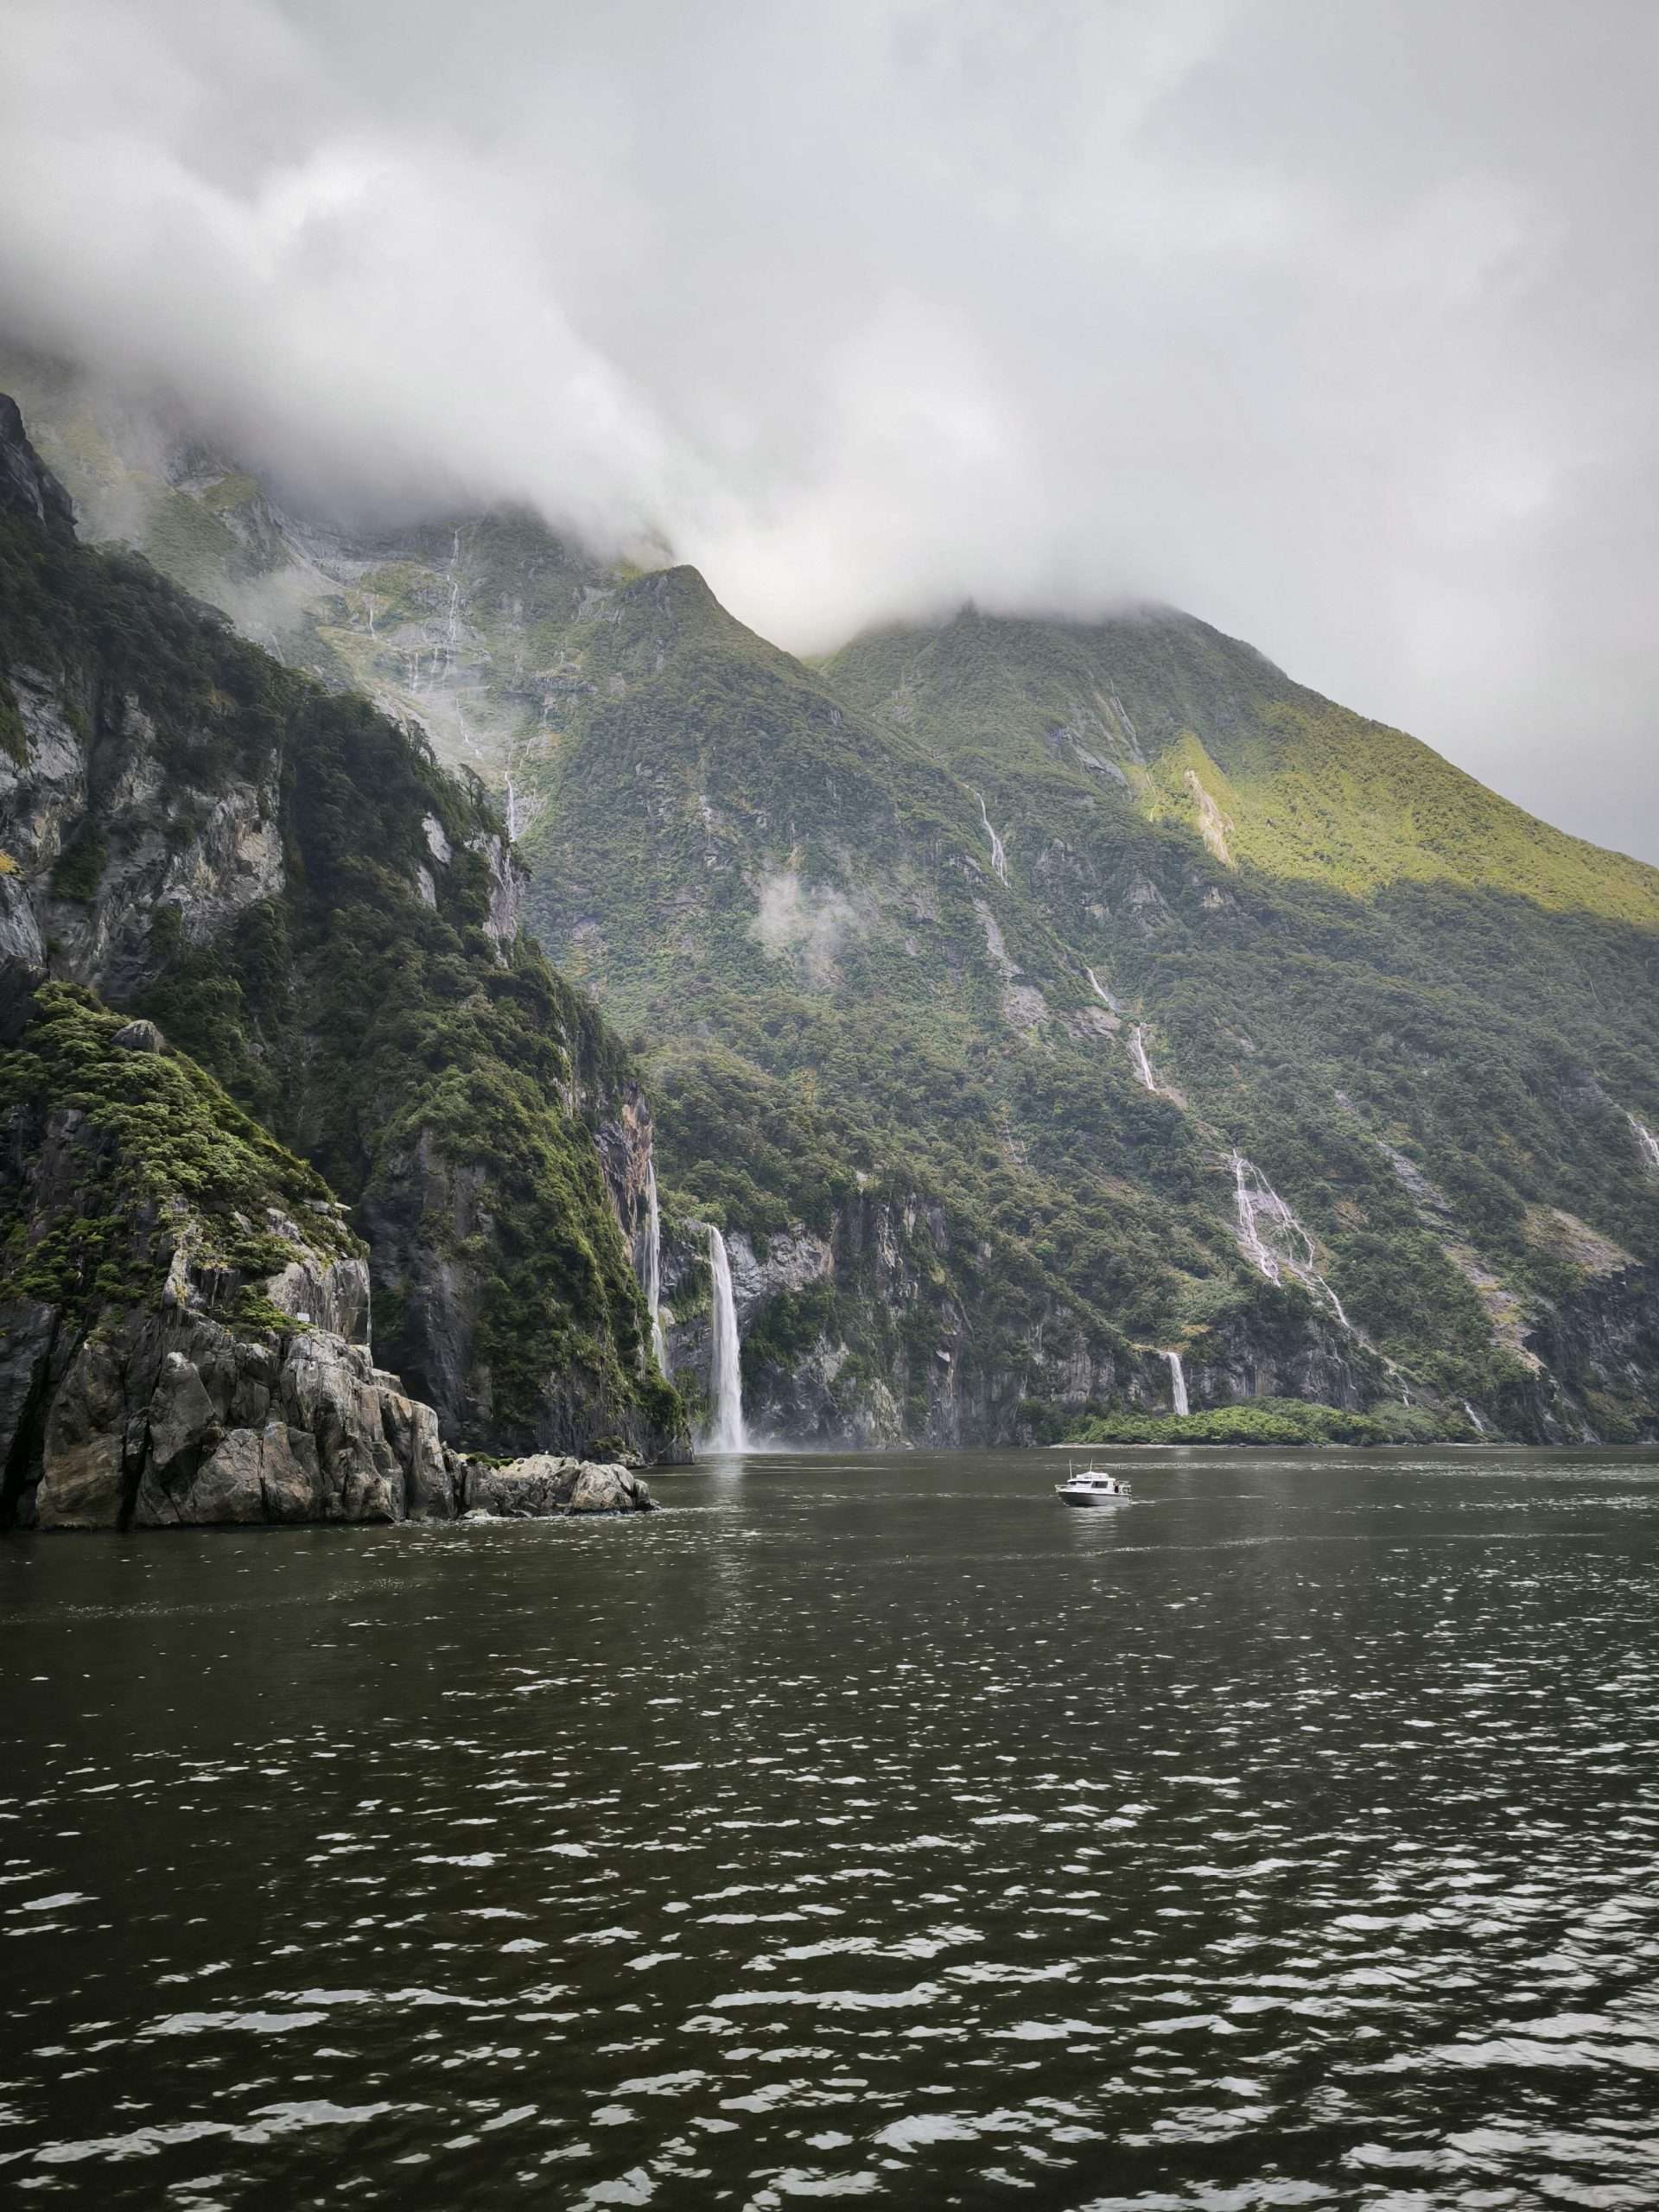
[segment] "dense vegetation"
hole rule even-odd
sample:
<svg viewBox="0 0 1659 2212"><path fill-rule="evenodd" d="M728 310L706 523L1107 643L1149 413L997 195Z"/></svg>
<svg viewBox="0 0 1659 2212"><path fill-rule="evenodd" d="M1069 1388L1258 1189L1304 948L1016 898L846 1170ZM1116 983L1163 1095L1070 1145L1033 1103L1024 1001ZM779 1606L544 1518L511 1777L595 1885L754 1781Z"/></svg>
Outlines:
<svg viewBox="0 0 1659 2212"><path fill-rule="evenodd" d="M163 818L143 825L92 809L53 873L54 897L91 905L120 841L152 828L181 849L232 788L255 798L281 849L280 890L243 908L223 932L204 936L181 894L151 914L146 978L125 995L253 1116L307 1160L366 1220L391 1221L435 1259L461 1262L475 1288L474 1363L486 1373L496 1431L531 1430L549 1376L583 1370L588 1401L635 1408L662 1430L679 1421L672 1394L648 1366L642 1300L603 1187L591 1127L626 1074L624 1054L588 1002L560 979L529 939L512 941L503 830L485 791L441 770L426 745L353 694L329 693L238 639L222 620L184 598L142 557L95 552L19 519L0 524L0 669L44 674L94 749L99 785L117 787L126 763L158 756L164 777ZM376 1351L397 1361L404 1317L391 1287L376 1301Z"/></svg>
<svg viewBox="0 0 1659 2212"><path fill-rule="evenodd" d="M1064 1440L1088 1446L1211 1445L1289 1447L1319 1445L1369 1446L1421 1443L1446 1437L1462 1442L1477 1441L1477 1432L1465 1419L1448 1422L1425 1408L1384 1403L1368 1414L1298 1400L1249 1400L1186 1416L1120 1413L1095 1415L1068 1427Z"/></svg>
<svg viewBox="0 0 1659 2212"><path fill-rule="evenodd" d="M988 1338L1011 1348L1055 1310L1080 1316L1098 1341L1192 1348L1259 1327L1262 1287L1237 1254L1229 1154L1236 1144L1294 1205L1351 1319L1405 1385L1513 1420L1532 1382L1522 1341L1529 1313L1601 1268L1659 1254L1659 1179L1644 1173L1626 1112L1659 1117L1654 987L1659 876L1544 830L1414 745L1303 694L1255 654L1179 616L1090 626L961 619L941 631L872 639L814 674L745 632L678 570L623 589L585 649L586 688L557 742L534 859L533 912L547 942L651 1053L664 1154L684 1198L732 1226L820 1224L872 1183L938 1197L951 1226L944 1273ZM1270 830L1296 842L1319 791L1344 836L1307 835L1300 868L1278 867ZM1142 1087L1124 1045L1139 1020L1160 1091ZM1192 794L1187 768L1224 760L1208 812ZM995 874L980 799L1006 842L1007 882Z"/></svg>
<svg viewBox="0 0 1659 2212"><path fill-rule="evenodd" d="M54 1304L86 1321L102 1306L157 1306L175 1243L184 1238L195 1267L255 1277L273 1275L294 1256L294 1246L266 1226L271 1211L301 1223L306 1243L322 1256L360 1253L362 1247L338 1219L325 1182L244 1112L213 1077L183 1054L125 1049L112 1041L126 1022L78 986L44 984L18 1046L0 1053L0 1116L5 1116L13 1161L38 1146L54 1121L73 1160L73 1174L46 1179L43 1193L14 1173L0 1179L0 1233L5 1295ZM263 1319L245 1287L223 1319L251 1322Z"/></svg>

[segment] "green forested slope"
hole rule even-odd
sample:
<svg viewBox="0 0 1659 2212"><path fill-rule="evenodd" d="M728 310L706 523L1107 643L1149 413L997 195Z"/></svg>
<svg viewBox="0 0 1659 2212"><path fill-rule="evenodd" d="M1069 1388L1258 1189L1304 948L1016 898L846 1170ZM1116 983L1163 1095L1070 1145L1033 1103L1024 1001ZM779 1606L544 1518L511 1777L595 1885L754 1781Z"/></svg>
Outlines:
<svg viewBox="0 0 1659 2212"><path fill-rule="evenodd" d="M963 616L940 631L879 635L809 671L731 624L687 572L670 572L619 594L589 705L557 741L544 819L531 842L533 913L545 940L652 1052L664 1152L689 1201L762 1232L830 1216L868 1178L936 1191L983 1230L994 1257L941 1263L955 1291L1011 1359L1051 1298L1129 1345L1186 1347L1195 1363L1321 1310L1320 1294L1268 1287L1239 1255L1230 1152L1240 1147L1296 1211L1356 1333L1399 1371L1373 1386L1524 1424L1542 1389L1522 1338L1544 1306L1659 1254L1659 1191L1629 1116L1659 1122L1655 978L1659 874L1537 825L1419 746L1313 698L1249 650L1184 617L1155 614L1091 627ZM1587 1417L1618 1432L1651 1418L1651 1380L1627 1373ZM1158 1090L1139 1081L1127 1040L1138 1025ZM988 820L1005 841L1007 882L994 871Z"/></svg>
<svg viewBox="0 0 1659 2212"><path fill-rule="evenodd" d="M818 1426L889 1394L883 1433L1014 1434L1054 1406L1167 1394L1160 1349L1183 1349L1198 1404L1263 1394L1423 1396L1532 1432L1625 1431L1656 1419L1656 1356L1626 1342L1659 1242L1659 1173L1645 1166L1638 1124L1659 1128L1659 874L1537 823L1409 738L1319 699L1240 642L1165 608L1087 623L980 615L872 634L810 669L744 631L688 569L639 574L593 562L524 516L490 514L351 539L307 531L230 461L178 450L138 486L110 427L66 389L53 400L60 451L111 530L136 536L252 627L268 620L289 658L368 689L510 793L543 941L645 1054L671 1224L707 1215L755 1242L743 1313L753 1389L785 1425L807 1418L789 1380L819 1364ZM1353 1333L1319 1287L1268 1284L1241 1252L1235 1210L1235 1146L1294 1207ZM816 1278L766 1252L798 1224L823 1244ZM704 1300L696 1239L681 1226L678 1307ZM707 1351L691 1326L670 1338L691 1386ZM1158 1088L1140 1081L1130 1041L1138 1029ZM1006 883L994 871L987 819L1006 842ZM1560 1376L1538 1374L1537 1327Z"/></svg>

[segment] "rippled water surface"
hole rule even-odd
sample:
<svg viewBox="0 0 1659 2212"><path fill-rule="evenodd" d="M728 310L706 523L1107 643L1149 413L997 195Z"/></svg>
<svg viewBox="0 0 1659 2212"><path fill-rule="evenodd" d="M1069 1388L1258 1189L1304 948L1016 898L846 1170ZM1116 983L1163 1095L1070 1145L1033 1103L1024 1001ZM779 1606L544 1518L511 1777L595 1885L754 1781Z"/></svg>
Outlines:
<svg viewBox="0 0 1659 2212"><path fill-rule="evenodd" d="M838 2196L894 2206L1461 2208L1659 2205L1659 1469L1650 1454L1459 1452L1432 1457L1126 1454L1135 1503L1082 1514L1051 1500L1058 1454L747 1460L659 1480L669 1510L645 1522L9 1540L0 1549L6 1761L0 1775L0 2178L29 2202L106 2206L775 2206Z"/></svg>

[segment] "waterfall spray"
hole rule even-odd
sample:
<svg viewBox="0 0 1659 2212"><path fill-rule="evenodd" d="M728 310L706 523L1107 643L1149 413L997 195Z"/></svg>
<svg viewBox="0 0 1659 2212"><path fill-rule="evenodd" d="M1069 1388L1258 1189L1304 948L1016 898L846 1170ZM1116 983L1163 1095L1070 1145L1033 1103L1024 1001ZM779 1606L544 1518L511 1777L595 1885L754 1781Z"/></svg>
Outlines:
<svg viewBox="0 0 1659 2212"><path fill-rule="evenodd" d="M668 1367L665 1342L660 1316L661 1297L661 1218L654 1160L648 1158L645 1185L647 1230L644 1287L650 1317L652 1347L659 1370L666 1378Z"/></svg>
<svg viewBox="0 0 1659 2212"><path fill-rule="evenodd" d="M1181 1354L1176 1351L1166 1351L1162 1355L1169 1365L1173 1412L1176 1415L1185 1417L1190 1413L1190 1406Z"/></svg>
<svg viewBox="0 0 1659 2212"><path fill-rule="evenodd" d="M1626 1118L1636 1138L1645 1164L1651 1168L1659 1169L1659 1137L1637 1116L1626 1110Z"/></svg>
<svg viewBox="0 0 1659 2212"><path fill-rule="evenodd" d="M708 1234L714 1297L710 1382L711 1424L704 1440L707 1450L721 1452L742 1452L748 1447L741 1403L741 1353L732 1276L726 1244L720 1230L711 1224Z"/></svg>

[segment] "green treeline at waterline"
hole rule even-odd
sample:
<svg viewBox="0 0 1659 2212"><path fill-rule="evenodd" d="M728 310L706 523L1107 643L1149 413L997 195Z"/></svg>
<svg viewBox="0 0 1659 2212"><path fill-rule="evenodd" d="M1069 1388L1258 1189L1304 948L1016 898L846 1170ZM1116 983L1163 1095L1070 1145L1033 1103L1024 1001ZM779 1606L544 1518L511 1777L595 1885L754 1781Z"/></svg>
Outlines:
<svg viewBox="0 0 1659 2212"><path fill-rule="evenodd" d="M1060 1441L1082 1445L1210 1445L1290 1446L1310 1445L1372 1446L1478 1440L1474 1426L1421 1408L1388 1402L1366 1414L1300 1400L1260 1397L1224 1408L1183 1415L1115 1412L1088 1418L1071 1427Z"/></svg>

